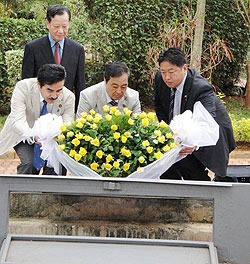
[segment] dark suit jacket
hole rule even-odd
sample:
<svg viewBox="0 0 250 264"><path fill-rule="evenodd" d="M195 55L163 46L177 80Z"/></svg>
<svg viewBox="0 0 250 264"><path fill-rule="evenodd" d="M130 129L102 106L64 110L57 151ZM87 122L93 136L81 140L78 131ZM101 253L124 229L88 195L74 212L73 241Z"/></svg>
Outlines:
<svg viewBox="0 0 250 264"><path fill-rule="evenodd" d="M192 153L208 168L218 175L223 177L226 176L226 171L230 152L234 149L236 145L234 140L231 121L224 106L216 95L208 82L199 74L195 70L188 68L187 77L183 89L181 104L181 113L187 110L193 111L194 102L200 101L207 110L214 118L220 127L220 135L216 146L202 147L197 151ZM157 116L160 121L163 120L168 123L170 123L169 116L169 108L170 90L163 80L160 71L158 71L155 78L155 107Z"/></svg>
<svg viewBox="0 0 250 264"><path fill-rule="evenodd" d="M65 83L65 87L72 91L74 90L76 98L76 110L79 100L80 93L85 87L85 54L83 46L76 42L70 39L66 38L64 44L63 53L62 58L61 65L65 67L67 75ZM50 44L48 36L44 36L44 37L36 39L26 44L25 49L22 67L22 79L36 77L39 69L43 65L48 63L52 64L55 63Z"/></svg>

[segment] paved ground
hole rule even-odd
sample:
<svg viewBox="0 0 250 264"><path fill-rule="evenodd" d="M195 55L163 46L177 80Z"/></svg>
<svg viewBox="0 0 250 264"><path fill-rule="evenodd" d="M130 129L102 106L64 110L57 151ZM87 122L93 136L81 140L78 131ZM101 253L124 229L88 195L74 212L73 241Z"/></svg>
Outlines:
<svg viewBox="0 0 250 264"><path fill-rule="evenodd" d="M10 150L7 154L0 156L0 174L16 174L16 168L19 163L19 159L13 149L11 152ZM230 155L230 159L229 164L232 165L250 165L250 150L243 150L245 151L238 150L234 150Z"/></svg>

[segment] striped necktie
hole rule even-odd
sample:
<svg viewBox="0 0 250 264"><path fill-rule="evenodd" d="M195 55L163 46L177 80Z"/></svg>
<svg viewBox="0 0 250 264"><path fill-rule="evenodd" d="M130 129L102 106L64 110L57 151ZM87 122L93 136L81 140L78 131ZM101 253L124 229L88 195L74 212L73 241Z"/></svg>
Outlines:
<svg viewBox="0 0 250 264"><path fill-rule="evenodd" d="M169 124L173 118L174 104L176 89L177 88L171 88L170 97L169 113Z"/></svg>
<svg viewBox="0 0 250 264"><path fill-rule="evenodd" d="M112 99L110 102L111 105L113 106L117 106L119 104L114 100Z"/></svg>
<svg viewBox="0 0 250 264"><path fill-rule="evenodd" d="M34 146L33 159L32 161L33 165L37 171L41 171L39 170L44 166L45 162L40 156L42 151L40 147L40 145L35 143ZM40 116L44 115L48 113L47 107L47 103L44 99L43 101L43 105L44 104L41 111Z"/></svg>

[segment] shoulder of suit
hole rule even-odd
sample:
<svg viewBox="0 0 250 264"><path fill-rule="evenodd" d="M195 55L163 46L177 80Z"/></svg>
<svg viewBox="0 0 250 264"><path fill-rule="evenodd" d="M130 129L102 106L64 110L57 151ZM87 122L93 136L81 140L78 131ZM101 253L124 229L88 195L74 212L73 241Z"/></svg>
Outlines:
<svg viewBox="0 0 250 264"><path fill-rule="evenodd" d="M28 42L26 45L30 46L34 46L39 45L44 42L47 41L48 37L47 35L45 36L44 36L40 38L35 39Z"/></svg>
<svg viewBox="0 0 250 264"><path fill-rule="evenodd" d="M105 86L104 81L101 82L96 84L84 89L84 90L81 91L82 94L89 95L95 93L97 93L102 90Z"/></svg>
<svg viewBox="0 0 250 264"><path fill-rule="evenodd" d="M76 47L80 49L84 49L84 46L81 44L71 39L67 38L65 40L67 44L74 45Z"/></svg>
<svg viewBox="0 0 250 264"><path fill-rule="evenodd" d="M126 95L129 96L139 96L139 92L133 89L128 87L126 91Z"/></svg>
<svg viewBox="0 0 250 264"><path fill-rule="evenodd" d="M64 86L63 89L63 95L66 96L75 97L74 93L68 89L68 88Z"/></svg>

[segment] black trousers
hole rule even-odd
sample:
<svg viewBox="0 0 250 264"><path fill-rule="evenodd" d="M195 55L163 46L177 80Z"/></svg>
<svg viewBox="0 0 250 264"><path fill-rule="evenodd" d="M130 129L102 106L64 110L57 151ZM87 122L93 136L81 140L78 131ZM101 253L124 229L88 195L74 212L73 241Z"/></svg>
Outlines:
<svg viewBox="0 0 250 264"><path fill-rule="evenodd" d="M204 165L192 154L186 157L180 161L174 164L165 172L159 177L162 179L166 179L183 180L181 179L188 180L207 181L211 181L211 179L208 175L208 171Z"/></svg>
<svg viewBox="0 0 250 264"><path fill-rule="evenodd" d="M13 148L15 149L15 150L17 154L20 159L21 163L17 166L17 174L27 174L38 175L40 171L37 171L34 167L32 162L33 158L33 153L34 147L33 145L29 145L26 141L25 143L21 142ZM57 175L54 171L54 169L46 166L47 162L45 162L45 164L43 168L43 175ZM62 169L62 175L66 175L66 170L63 166Z"/></svg>

